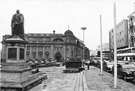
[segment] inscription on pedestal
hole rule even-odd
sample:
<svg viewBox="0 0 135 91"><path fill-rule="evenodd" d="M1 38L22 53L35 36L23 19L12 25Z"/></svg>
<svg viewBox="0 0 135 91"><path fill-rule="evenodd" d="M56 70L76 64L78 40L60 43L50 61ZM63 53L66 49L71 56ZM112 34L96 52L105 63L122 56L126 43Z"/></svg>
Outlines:
<svg viewBox="0 0 135 91"><path fill-rule="evenodd" d="M24 58L24 49L22 48L20 48L20 60L23 60Z"/></svg>
<svg viewBox="0 0 135 91"><path fill-rule="evenodd" d="M11 60L16 61L17 59L17 48L8 48L8 59Z"/></svg>

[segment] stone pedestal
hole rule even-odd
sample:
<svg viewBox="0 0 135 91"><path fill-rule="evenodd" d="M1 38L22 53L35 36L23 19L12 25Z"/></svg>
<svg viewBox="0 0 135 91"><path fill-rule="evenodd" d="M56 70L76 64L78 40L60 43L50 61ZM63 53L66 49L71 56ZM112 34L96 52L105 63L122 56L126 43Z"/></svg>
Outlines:
<svg viewBox="0 0 135 91"><path fill-rule="evenodd" d="M32 74L31 69L26 63L26 48L25 46L27 42L21 38L19 37L12 37L10 38L9 38L2 42L3 44L3 42L7 44L6 55L6 62L2 64L1 73L1 84L0 82L1 91L11 91L9 90L16 91L25 91L42 82L42 80L48 79L46 78L48 77L44 74L40 72L38 73Z"/></svg>

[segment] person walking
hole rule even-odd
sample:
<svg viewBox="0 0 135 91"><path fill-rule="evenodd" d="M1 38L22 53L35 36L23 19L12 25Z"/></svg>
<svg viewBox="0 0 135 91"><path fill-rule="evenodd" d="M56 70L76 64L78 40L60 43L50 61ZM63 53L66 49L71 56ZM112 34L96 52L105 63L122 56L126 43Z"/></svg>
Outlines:
<svg viewBox="0 0 135 91"><path fill-rule="evenodd" d="M88 59L87 64L87 69L89 70L90 65L90 61Z"/></svg>

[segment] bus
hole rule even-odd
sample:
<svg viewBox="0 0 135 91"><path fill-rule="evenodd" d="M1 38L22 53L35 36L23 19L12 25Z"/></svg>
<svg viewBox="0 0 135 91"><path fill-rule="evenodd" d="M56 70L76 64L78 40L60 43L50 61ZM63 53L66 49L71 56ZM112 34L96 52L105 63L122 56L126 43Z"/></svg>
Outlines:
<svg viewBox="0 0 135 91"><path fill-rule="evenodd" d="M121 61L126 61L135 62L135 47L133 47L129 48L121 49L117 50L117 59Z"/></svg>

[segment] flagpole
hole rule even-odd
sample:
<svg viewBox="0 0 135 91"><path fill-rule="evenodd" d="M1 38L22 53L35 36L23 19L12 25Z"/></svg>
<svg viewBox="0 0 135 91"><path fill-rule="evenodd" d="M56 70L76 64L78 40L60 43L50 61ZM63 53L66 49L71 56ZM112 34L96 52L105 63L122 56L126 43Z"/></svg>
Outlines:
<svg viewBox="0 0 135 91"><path fill-rule="evenodd" d="M117 88L117 51L116 38L116 7L114 2L114 88Z"/></svg>
<svg viewBox="0 0 135 91"><path fill-rule="evenodd" d="M101 75L103 75L103 68L102 55L102 18L100 14L100 65L101 71Z"/></svg>

